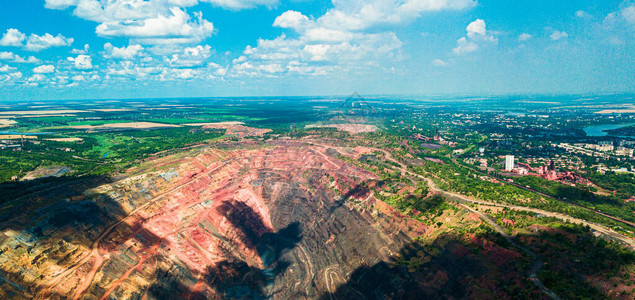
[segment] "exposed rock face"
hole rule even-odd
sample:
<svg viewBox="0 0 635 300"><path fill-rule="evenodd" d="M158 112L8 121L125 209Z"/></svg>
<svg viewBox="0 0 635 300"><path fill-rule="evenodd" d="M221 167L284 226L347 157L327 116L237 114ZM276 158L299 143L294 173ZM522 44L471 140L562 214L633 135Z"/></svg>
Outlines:
<svg viewBox="0 0 635 300"><path fill-rule="evenodd" d="M82 190L84 183L28 196L24 201L30 201L20 215L11 217L5 222L2 243L3 297L98 298L222 298L267 297L279 299L296 298L318 298L331 292L346 296L360 296L363 292L350 285L342 287L361 268L375 266L391 257L411 241L404 229L408 220L392 219L381 222L363 206L377 204L371 192L361 184L377 177L372 173L346 164L326 154L326 147L291 142L247 149L207 150L188 158L172 157L153 162L157 171L145 172L90 189ZM413 279L405 272L375 287L377 292L396 297L417 285L408 284ZM362 205L353 207L346 199L358 199ZM45 207L31 211L37 205Z"/></svg>
<svg viewBox="0 0 635 300"><path fill-rule="evenodd" d="M407 217L375 197L382 185L375 174L348 164L337 158L343 155L355 160L374 150L367 148L334 148L298 141L224 144L204 150L157 159L135 168L116 180L85 178L37 188L37 192L4 202L0 212L0 298L79 299L219 299L235 298L308 299L354 299L489 298L495 295L509 295L499 290L501 278L517 286L525 286L517 264L524 259L480 237L460 239ZM457 208L453 213L439 217L469 227L479 226L479 217ZM466 241L486 250L485 256L466 246ZM413 238L426 239L426 246L413 242ZM501 253L510 259L499 260Z"/></svg>

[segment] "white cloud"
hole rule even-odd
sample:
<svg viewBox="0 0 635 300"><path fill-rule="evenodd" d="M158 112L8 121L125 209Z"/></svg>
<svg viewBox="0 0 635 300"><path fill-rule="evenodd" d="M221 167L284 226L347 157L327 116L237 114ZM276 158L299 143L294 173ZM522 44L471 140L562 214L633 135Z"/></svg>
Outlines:
<svg viewBox="0 0 635 300"><path fill-rule="evenodd" d="M463 55L468 54L480 49L480 45L487 43L496 43L498 41L492 32L486 29L486 25L485 21L481 19L477 19L466 26L467 37L463 37L457 40L457 47L454 48L453 51L456 55Z"/></svg>
<svg viewBox="0 0 635 300"><path fill-rule="evenodd" d="M14 73L4 74L0 74L0 82L3 82L11 84L16 82L22 78L23 74L20 72L12 72Z"/></svg>
<svg viewBox="0 0 635 300"><path fill-rule="evenodd" d="M310 60L313 61L319 61L326 60L326 56L331 47L331 45L325 44L316 44L312 45L306 45L303 49L303 51L307 53L311 56Z"/></svg>
<svg viewBox="0 0 635 300"><path fill-rule="evenodd" d="M115 47L109 43L105 43L104 46L104 56L107 58L130 59L132 59L142 54L143 50L144 50L143 46L136 44L137 45L132 45L120 47Z"/></svg>
<svg viewBox="0 0 635 300"><path fill-rule="evenodd" d="M631 5L631 6L624 7L620 12L621 17L628 23L632 25L635 25L635 5Z"/></svg>
<svg viewBox="0 0 635 300"><path fill-rule="evenodd" d="M147 65L142 63L138 65L135 62L126 60L127 61L119 61L116 63L111 63L105 71L107 75L127 77L138 79L148 79L153 76L160 75L164 71L165 67L158 65Z"/></svg>
<svg viewBox="0 0 635 300"><path fill-rule="evenodd" d="M71 57L67 57L68 61L74 62L74 65L76 69L85 70L91 69L93 68L91 56L87 55L79 55L75 58Z"/></svg>
<svg viewBox="0 0 635 300"><path fill-rule="evenodd" d="M121 21L125 20L130 21L141 20L154 17L161 13L167 12L169 7L182 6L193 6L197 1L178 1L152 0L148 1L136 0L75 0L71 1L67 0L46 0L45 7L52 9L66 9L74 6L73 14L78 17L84 19L101 23L118 20Z"/></svg>
<svg viewBox="0 0 635 300"><path fill-rule="evenodd" d="M354 35L353 33L349 32L330 29L322 27L318 27L309 29L305 32L305 36L309 41L314 42L344 42L353 39Z"/></svg>
<svg viewBox="0 0 635 300"><path fill-rule="evenodd" d="M13 60L16 55L14 53L10 52L3 51L5 52L0 52L0 59L5 60Z"/></svg>
<svg viewBox="0 0 635 300"><path fill-rule="evenodd" d="M592 16L590 14L583 10L578 10L577 12L576 10L575 16L579 18L591 18Z"/></svg>
<svg viewBox="0 0 635 300"><path fill-rule="evenodd" d="M227 68L215 63L211 62L208 65L208 70L209 68L212 72L213 77L214 76L223 77L225 76L228 70Z"/></svg>
<svg viewBox="0 0 635 300"><path fill-rule="evenodd" d="M467 35L470 38L474 38L477 36L486 34L486 25L483 19L478 19L472 22L466 27Z"/></svg>
<svg viewBox="0 0 635 300"><path fill-rule="evenodd" d="M391 26L408 24L426 12L467 9L476 6L476 0L333 0L333 6L322 16L306 16L296 11L287 11L279 15L273 22L273 26L295 32L270 40L259 39L255 46L245 48L242 57L228 66L222 66L210 61L214 53L203 41L212 36L216 29L211 21L205 20L200 12L192 12L200 2L223 8L234 10L252 8L257 6L276 7L280 0L45 0L45 6L50 9L70 9L75 16L97 23L95 31L101 37L128 39L128 46L116 47L109 43L104 44L103 58L120 58L103 63L107 65L103 73L105 79L117 76L144 79L173 80L195 78L210 78L239 75L260 76L279 76L283 74L323 75L329 72L368 69L389 69L384 66L403 59L402 44L395 33L390 30ZM487 31L483 23L481 29L474 23L473 37L479 40L493 39L493 34ZM77 55L88 55L88 49L71 52ZM77 65L78 56L72 60Z"/></svg>
<svg viewBox="0 0 635 300"><path fill-rule="evenodd" d="M161 14L155 17L132 22L119 20L104 22L97 26L96 33L101 36L108 37L126 37L130 38L134 41L143 44L163 44L194 43L199 42L211 36L215 28L212 23L204 19L201 13L195 13L196 19L192 21L189 15L184 11L176 7L172 7L169 14Z"/></svg>
<svg viewBox="0 0 635 300"><path fill-rule="evenodd" d="M274 7L279 0L143 0L45 0L45 7L52 9L73 9L73 15L86 20L97 22L96 33L101 36L108 37L122 37L131 39L131 44L149 44L154 45L177 44L193 44L201 42L212 35L214 31L213 23L203 18L200 12L187 12L186 8L192 7L203 1L223 8L235 10L260 6Z"/></svg>
<svg viewBox="0 0 635 300"><path fill-rule="evenodd" d="M52 65L40 65L42 66L35 67L33 70L34 73L43 74L49 73L53 73L55 71L55 67Z"/></svg>
<svg viewBox="0 0 635 300"><path fill-rule="evenodd" d="M73 54L86 54L88 53L90 48L89 44L85 44L83 49L72 49L71 52Z"/></svg>
<svg viewBox="0 0 635 300"><path fill-rule="evenodd" d="M10 72L15 70L17 69L8 65L1 65L0 63L0 73L5 73Z"/></svg>
<svg viewBox="0 0 635 300"><path fill-rule="evenodd" d="M67 38L59 34L56 37L46 32L42 37L32 33L27 39L25 34L16 29L10 28L2 37L0 40L0 46L7 46L22 47L28 51L40 51L52 47L70 46L73 42L73 38ZM26 45L23 43L26 39Z"/></svg>
<svg viewBox="0 0 635 300"><path fill-rule="evenodd" d="M457 41L457 47L454 48L453 51L456 55L463 55L471 53L479 49L479 45L471 41L469 41L464 37L463 37L458 40Z"/></svg>
<svg viewBox="0 0 635 300"><path fill-rule="evenodd" d="M274 20L273 26L284 28L300 29L306 26L309 22L309 18L305 16L302 13L295 11L290 10L285 12L279 16Z"/></svg>
<svg viewBox="0 0 635 300"><path fill-rule="evenodd" d="M51 9L57 9L62 10L71 7L76 7L73 13L80 17L95 19L99 17L97 13L108 14L115 14L119 13L121 15L142 14L142 11L156 10L160 8L168 6L191 7L201 2L205 2L224 9L237 10L251 8L258 6L265 6L272 8L279 4L279 0L151 0L147 1L133 0L110 0L106 1L94 0L45 0L45 7Z"/></svg>
<svg viewBox="0 0 635 300"><path fill-rule="evenodd" d="M26 79L28 80L24 83L27 85L34 86L38 86L40 81L44 81L48 78L45 75L41 74L35 74L30 77Z"/></svg>
<svg viewBox="0 0 635 300"><path fill-rule="evenodd" d="M381 33L351 33L350 40L339 41L335 40L328 41L316 40L314 36L302 36L297 39L290 39L283 35L273 40L258 40L257 47L247 47L243 53L245 55L233 61L234 65L230 73L251 76L271 76L297 72L304 75L321 75L338 68L348 70L375 67L379 64L399 60L400 56L401 41L391 31ZM313 62L319 66L312 66Z"/></svg>
<svg viewBox="0 0 635 300"><path fill-rule="evenodd" d="M635 32L635 1L631 0L626 0L621 4L619 9L607 14L602 20L598 22L598 29L600 30L601 38L607 43L613 45L618 45L631 44L633 41L632 37Z"/></svg>
<svg viewBox="0 0 635 300"><path fill-rule="evenodd" d="M45 77L47 76L45 76L41 74L35 74L29 78L28 81L41 81L47 78Z"/></svg>
<svg viewBox="0 0 635 300"><path fill-rule="evenodd" d="M550 36L550 39L555 41L558 40L569 37L568 36L567 32L555 30Z"/></svg>
<svg viewBox="0 0 635 300"><path fill-rule="evenodd" d="M316 21L321 25L331 29L346 30L362 30L382 24L399 24L411 22L425 12L448 10L461 10L466 8L470 8L476 5L476 1L472 0L342 0L338 1L334 1L334 8L330 10Z"/></svg>
<svg viewBox="0 0 635 300"><path fill-rule="evenodd" d="M6 30L8 31L1 37L0 41L0 46L11 46L18 47L22 46L23 42L26 38L26 35L22 33L19 30L11 28Z"/></svg>
<svg viewBox="0 0 635 300"><path fill-rule="evenodd" d="M448 63L440 59L436 59L430 63L434 66L435 66L439 67L446 66Z"/></svg>
<svg viewBox="0 0 635 300"><path fill-rule="evenodd" d="M17 63L29 63L40 64L41 60L38 59L33 56L30 56L26 59L18 55L11 52L9 52L3 51L5 52L0 52L0 60L6 60L11 61Z"/></svg>
<svg viewBox="0 0 635 300"><path fill-rule="evenodd" d="M45 3L45 7L51 9L65 9L71 6L76 5L80 1L76 0L46 0Z"/></svg>
<svg viewBox="0 0 635 300"><path fill-rule="evenodd" d="M180 70L176 70L175 72L177 73L177 77L181 79L190 79L194 77L193 70L191 69L184 69Z"/></svg>
<svg viewBox="0 0 635 300"><path fill-rule="evenodd" d="M203 46L197 45L198 46L184 48L182 52L174 54L169 58L166 59L170 66L177 67L192 67L203 66L210 57L212 53L211 47L208 45Z"/></svg>
<svg viewBox="0 0 635 300"><path fill-rule="evenodd" d="M318 18L308 17L294 10L285 11L274 20L273 26L292 30L297 34L297 38L289 38L284 34L273 40L259 40L256 47L247 46L241 58L234 60L230 75L267 76L277 76L288 73L297 73L305 75L322 75L335 70L351 72L362 69L375 69L379 66L402 60L403 56L401 51L402 43L393 32L387 29L384 25L402 25L413 21L425 12L448 10L459 10L473 7L477 2L473 0L334 0L332 8Z"/></svg>
<svg viewBox="0 0 635 300"><path fill-rule="evenodd" d="M533 36L533 35L526 33L522 33L517 37L518 41L526 41L532 38Z"/></svg>
<svg viewBox="0 0 635 300"><path fill-rule="evenodd" d="M257 6L266 6L272 8L279 4L279 0L199 0L202 2L207 2L219 7L232 10L237 10L244 9L253 8Z"/></svg>
<svg viewBox="0 0 635 300"><path fill-rule="evenodd" d="M53 47L58 47L69 46L73 43L74 39L72 38L67 38L58 33L57 37L47 33L42 36L31 34L27 40L26 45L24 49L28 51L39 51Z"/></svg>
<svg viewBox="0 0 635 300"><path fill-rule="evenodd" d="M477 42L482 41L497 42L497 40L492 33L492 32L487 30L486 27L485 21L481 19L477 19L469 24L466 28L467 36L470 39Z"/></svg>

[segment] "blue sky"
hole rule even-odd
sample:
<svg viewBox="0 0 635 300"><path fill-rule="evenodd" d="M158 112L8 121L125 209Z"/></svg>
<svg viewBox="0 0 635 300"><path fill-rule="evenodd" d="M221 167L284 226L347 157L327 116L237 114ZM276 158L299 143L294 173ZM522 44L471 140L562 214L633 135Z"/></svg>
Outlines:
<svg viewBox="0 0 635 300"><path fill-rule="evenodd" d="M284 0L0 0L0 100L21 100L163 97L300 95L367 94L534 94L635 92L635 0L602 1L504 0L336 0L332 1Z"/></svg>

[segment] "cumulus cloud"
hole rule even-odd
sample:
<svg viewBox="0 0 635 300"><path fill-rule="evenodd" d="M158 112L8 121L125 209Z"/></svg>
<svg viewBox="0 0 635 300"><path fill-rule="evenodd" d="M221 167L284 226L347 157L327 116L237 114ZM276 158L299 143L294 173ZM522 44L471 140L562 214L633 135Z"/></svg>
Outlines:
<svg viewBox="0 0 635 300"><path fill-rule="evenodd" d="M138 44L120 47L116 47L109 43L105 43L104 46L104 57L108 58L127 59L132 59L142 54L144 47Z"/></svg>
<svg viewBox="0 0 635 300"><path fill-rule="evenodd" d="M207 67L212 71L211 75L217 77L222 77L226 75L228 69L227 68L215 63L211 62L209 62Z"/></svg>
<svg viewBox="0 0 635 300"><path fill-rule="evenodd" d="M469 24L466 28L467 36L461 38L457 40L457 45L452 51L457 55L463 55L471 53L479 49L481 44L488 43L497 43L497 40L493 33L487 30L485 21L481 19L477 19Z"/></svg>
<svg viewBox="0 0 635 300"><path fill-rule="evenodd" d="M70 46L73 42L73 38L67 38L58 33L57 37L47 33L41 36L32 33L27 39L26 35L17 29L11 28L5 32L0 40L0 46L5 46L22 47L28 51L33 51L37 52L52 47ZM26 45L23 43L26 39Z"/></svg>
<svg viewBox="0 0 635 300"><path fill-rule="evenodd" d="M302 13L295 11L290 10L285 12L279 16L274 20L273 26L283 28L288 28L299 29L306 26L309 22L309 18L305 16Z"/></svg>
<svg viewBox="0 0 635 300"><path fill-rule="evenodd" d="M153 78L163 80L172 80L198 78L211 78L237 75L262 76L277 76L284 74L322 75L339 70L376 69L403 59L402 44L390 27L407 24L427 12L467 9L476 6L476 0L333 0L333 7L321 16L313 17L292 10L281 13L273 22L272 26L294 32L288 35L282 34L273 40L259 39L256 45L247 46L239 59L234 60L230 66L223 66L210 61L214 53L211 47L204 45L203 41L212 36L216 29L212 22L204 18L202 13L192 11L197 4L204 3L230 10L248 9L259 6L276 7L280 0L45 0L45 6L50 9L71 10L73 15L96 23L95 31L97 35L108 38L127 39L129 45L118 47L106 42L102 54L104 58L115 59L105 62L104 79L112 77L129 77L142 80ZM88 50L74 49L72 53L79 56L69 58L79 69L92 67ZM474 24L469 31L475 41L494 36L484 28L484 24ZM87 63L82 65L79 61L82 55L86 55Z"/></svg>
<svg viewBox="0 0 635 300"><path fill-rule="evenodd" d="M554 41L566 38L568 37L568 34L566 32L562 31L555 30L550 36L550 39Z"/></svg>
<svg viewBox="0 0 635 300"><path fill-rule="evenodd" d="M77 69L84 70L92 69L93 68L91 56L87 55L79 55L76 57L67 57L68 61L70 61L74 63L74 67Z"/></svg>
<svg viewBox="0 0 635 300"><path fill-rule="evenodd" d="M333 2L334 7L318 18L308 17L297 11L289 10L278 16L273 23L274 27L293 30L297 34L297 38L290 38L283 34L272 40L258 40L256 47L247 46L240 59L235 59L230 73L253 76L276 76L287 73L296 73L304 75L322 75L335 70L350 70L366 68L376 68L380 65L400 60L404 57L401 51L402 43L392 31L386 29L384 25L403 25L413 21L425 12L448 10L459 10L472 7L477 3L472 0L338 0Z"/></svg>
<svg viewBox="0 0 635 300"><path fill-rule="evenodd" d="M51 65L41 65L39 66L34 68L33 71L35 73L40 74L44 74L51 73L55 72L55 66Z"/></svg>
<svg viewBox="0 0 635 300"><path fill-rule="evenodd" d="M0 60L5 60L17 63L29 63L40 64L41 60L38 59L33 56L30 56L26 59L18 55L11 52L3 51L5 52L0 52Z"/></svg>
<svg viewBox="0 0 635 300"><path fill-rule="evenodd" d="M194 71L191 69L184 69L180 70L175 70L174 72L176 73L176 77L182 79L190 79L194 77Z"/></svg>
<svg viewBox="0 0 635 300"><path fill-rule="evenodd" d="M26 35L18 30L17 29L9 28L11 29L7 29L7 31L2 37L0 40L0 46L10 46L19 47L23 45L23 41L26 39Z"/></svg>
<svg viewBox="0 0 635 300"><path fill-rule="evenodd" d="M522 33L517 37L518 41L526 41L532 38L533 36L533 35L526 33Z"/></svg>
<svg viewBox="0 0 635 300"><path fill-rule="evenodd" d="M199 0L202 2L207 2L219 7L232 10L239 10L244 9L253 8L257 6L265 6L271 8L275 7L279 4L279 0Z"/></svg>
<svg viewBox="0 0 635 300"><path fill-rule="evenodd" d="M39 36L35 34L31 34L27 40L24 50L37 52L43 50L53 47L58 47L69 46L73 43L74 39L72 38L67 38L58 33L57 37L47 33L45 35Z"/></svg>
<svg viewBox="0 0 635 300"><path fill-rule="evenodd" d="M13 73L4 74L0 74L0 82L3 82L7 84L12 84L16 82L22 78L23 76L24 75L20 72L11 72Z"/></svg>
<svg viewBox="0 0 635 300"><path fill-rule="evenodd" d="M101 36L108 37L127 37L141 44L165 44L194 43L199 42L211 36L214 30L214 26L211 22L204 19L201 13L195 13L195 20L192 20L190 16L184 11L176 7L172 7L169 14L161 14L153 18L149 18L134 22L122 21L110 21L102 23L96 27L96 33Z"/></svg>
<svg viewBox="0 0 635 300"><path fill-rule="evenodd" d="M159 14L167 12L170 7L188 7L196 4L196 1L188 1L154 0L147 1L135 0L110 0L106 1L98 0L45 0L45 7L51 9L57 9L62 10L74 7L73 14L83 19L100 23L114 21L128 21L141 20L158 16Z"/></svg>
<svg viewBox="0 0 635 300"><path fill-rule="evenodd" d="M464 37L463 37L458 40L457 41L457 47L454 48L453 51L456 55L463 55L471 53L479 49L479 48L478 44L477 44L472 41L470 41Z"/></svg>
<svg viewBox="0 0 635 300"><path fill-rule="evenodd" d="M83 49L72 49L71 52L73 54L86 54L88 53L90 48L89 44L85 44Z"/></svg>
<svg viewBox="0 0 635 300"><path fill-rule="evenodd" d="M485 22L481 19L478 19L472 22L466 27L467 35L470 38L475 38L475 37L480 35L481 36L486 34L486 26Z"/></svg>
<svg viewBox="0 0 635 300"><path fill-rule="evenodd" d="M215 29L212 22L204 19L200 12L189 12L185 9L204 2L222 8L234 10L253 8L258 6L275 7L280 0L145 0L45 0L45 8L61 10L72 9L73 15L89 21L97 22L96 33L104 37L122 37L131 39L131 44L147 44L151 45L182 44L186 43L193 44L198 43L211 36Z"/></svg>
<svg viewBox="0 0 635 300"><path fill-rule="evenodd" d="M291 39L283 35L273 40L258 40L257 47L247 47L240 58L235 60L232 70L238 74L252 76L271 76L283 73L299 73L303 75L322 75L339 68L364 68L370 65L398 59L399 51L402 45L401 41L391 31L381 33L353 33L350 39L341 41L316 39L311 36L303 36L298 39Z"/></svg>
<svg viewBox="0 0 635 300"><path fill-rule="evenodd" d="M166 58L166 60L170 66L177 67L196 67L203 66L212 54L211 46L207 45L204 46L198 45L197 46L184 48L182 52L174 54L169 58Z"/></svg>
<svg viewBox="0 0 635 300"><path fill-rule="evenodd" d="M419 17L424 12L448 10L459 10L472 7L476 5L476 1L472 0L343 0L339 1L334 1L334 8L330 10L317 21L323 25L332 29L349 30L362 30L382 24L399 24L410 22Z"/></svg>
<svg viewBox="0 0 635 300"><path fill-rule="evenodd" d="M485 21L481 19L477 19L469 24L466 28L467 36L470 39L476 41L482 41L497 42L497 40L491 32L486 29Z"/></svg>
<svg viewBox="0 0 635 300"><path fill-rule="evenodd" d="M51 9L65 9L71 6L76 5L77 5L79 1L77 0L45 0L45 7Z"/></svg>
<svg viewBox="0 0 635 300"><path fill-rule="evenodd" d="M160 75L165 68L164 66L152 65L147 65L143 64L137 65L137 62L126 60L124 61L119 61L115 63L111 63L105 71L107 75L126 77L129 77L137 79L146 79L154 75Z"/></svg>
<svg viewBox="0 0 635 300"><path fill-rule="evenodd" d="M15 70L17 69L8 65L4 65L0 64L0 73L5 73L10 72Z"/></svg>
<svg viewBox="0 0 635 300"><path fill-rule="evenodd" d="M252 8L259 6L264 6L272 8L279 4L279 0L150 0L146 1L116 0L103 1L97 0L45 0L45 8L63 10L71 7L75 7L74 13L81 17L99 18L97 12L109 13L112 14L116 13L125 14L135 14L134 10L143 10L156 9L156 7L171 6L190 7L202 2L208 3L225 9L236 10ZM137 15L142 12L136 12Z"/></svg>
<svg viewBox="0 0 635 300"><path fill-rule="evenodd" d="M40 82L47 80L47 78L45 75L41 74L37 73L39 74L35 74L28 78L25 84L31 86L37 86L41 83Z"/></svg>

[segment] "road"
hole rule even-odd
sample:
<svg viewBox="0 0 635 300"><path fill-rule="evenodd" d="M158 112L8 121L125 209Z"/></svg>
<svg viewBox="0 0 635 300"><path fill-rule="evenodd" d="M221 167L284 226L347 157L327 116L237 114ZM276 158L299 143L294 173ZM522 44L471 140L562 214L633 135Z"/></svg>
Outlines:
<svg viewBox="0 0 635 300"><path fill-rule="evenodd" d="M484 221L493 227L495 231L502 235L510 244L526 253L534 259L534 262L533 262L529 272L529 279L544 293L552 299L556 300L561 299L554 292L545 287L539 278L538 274L543 265L544 261L533 252L526 248L517 244L506 232L501 226L496 223L490 218L484 214L480 212L473 209L467 205L461 203L460 205L469 211L476 214Z"/></svg>
<svg viewBox="0 0 635 300"><path fill-rule="evenodd" d="M37 299L46 299L51 295L54 288L65 278L74 272L80 267L94 258L95 260L91 269L73 295L73 299L79 299L90 286L96 273L104 262L104 258L99 252L99 243L114 230L117 226L121 224L127 219L138 212L144 209L160 200L164 197L179 190L190 183L199 176L192 176L190 180L186 181L167 191L155 197L144 204L136 208L123 218L106 228L93 242L91 246L91 252L84 256L76 263L44 284L45 288L42 293L36 296ZM224 161L222 164L206 172L207 176L225 165L240 157L235 157Z"/></svg>
<svg viewBox="0 0 635 300"><path fill-rule="evenodd" d="M486 215L470 207L466 204L474 204L507 208L509 209L534 212L541 215L558 218L563 220L585 225L614 239L635 248L635 240L629 237L620 234L610 229L595 223L571 217L567 215L526 207L507 204L501 204L475 199L456 193L447 191L440 189L432 179L410 171L407 168L404 164L394 159L388 151L384 150L379 150L384 153L386 159L397 164L402 174L406 174L424 180L432 191L443 195L448 198L458 201L461 206L478 215L484 221L490 225L513 245L527 254L532 257L534 261L529 272L529 279L545 294L553 299L560 299L556 294L544 286L537 274L539 273L543 263L542 259L533 252L526 248L517 244L507 233L502 227Z"/></svg>
<svg viewBox="0 0 635 300"><path fill-rule="evenodd" d="M569 204L588 211L605 217L624 224L630 227L635 228L635 223L618 218L604 213L600 211L585 207L566 200L555 197L536 190L535 189L512 182L506 181L500 181L506 184L509 184L522 189L538 194L544 197ZM490 175L478 169L462 164L461 166L465 167L475 172L477 172L483 175L489 176ZM456 159L452 159L453 163L459 164Z"/></svg>
<svg viewBox="0 0 635 300"><path fill-rule="evenodd" d="M568 215L544 210L540 209L508 204L495 203L479 199L475 199L458 193L446 191L439 188L433 180L422 175L409 171L404 164L394 159L387 150L380 150L386 155L386 159L398 164L402 173L410 175L426 181L427 184L432 191L442 194L448 198L452 199L464 204L469 203L488 206L501 207L515 210L531 212L545 216L552 217L571 222L588 226L595 231L599 232L623 244L635 249L635 239L619 233L602 225L592 222L572 217Z"/></svg>

